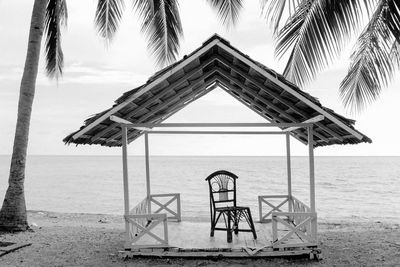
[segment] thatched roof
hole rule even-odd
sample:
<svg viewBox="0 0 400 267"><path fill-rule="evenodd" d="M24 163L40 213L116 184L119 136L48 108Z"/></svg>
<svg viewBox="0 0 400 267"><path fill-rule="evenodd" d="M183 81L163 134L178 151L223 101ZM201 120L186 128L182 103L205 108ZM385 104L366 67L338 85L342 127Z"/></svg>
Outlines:
<svg viewBox="0 0 400 267"><path fill-rule="evenodd" d="M69 135L64 139L64 143L87 144L97 144L105 146L121 146L121 130L119 124L110 120L110 116L114 115L134 123L160 123L193 101L209 92L218 86L268 121L276 123L297 123L305 121L318 115L324 115L324 120L315 124L314 131L315 146L322 146L336 144L355 144L363 142L371 142L371 139L353 128L355 121L344 117L325 107L314 97L303 91L276 72L257 62L230 45L230 43L217 35L214 35L193 52L177 62L154 74L145 84L127 92L117 99L112 107L87 119L82 127ZM292 135L303 143L307 143L307 134L305 129L302 128L292 131ZM130 128L128 134L128 142L133 141L141 135L142 131Z"/></svg>

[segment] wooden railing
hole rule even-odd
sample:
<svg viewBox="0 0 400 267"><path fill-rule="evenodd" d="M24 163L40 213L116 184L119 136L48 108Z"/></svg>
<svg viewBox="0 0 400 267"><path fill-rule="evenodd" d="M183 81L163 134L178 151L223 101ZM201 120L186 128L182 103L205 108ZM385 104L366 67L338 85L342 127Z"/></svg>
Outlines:
<svg viewBox="0 0 400 267"><path fill-rule="evenodd" d="M168 239L167 214L157 214L149 212L150 203L148 198L146 197L130 211L130 214L124 216L126 221L129 225L128 241L125 247L128 249L142 248L147 247L164 247L168 246ZM158 230L157 232L154 230Z"/></svg>
<svg viewBox="0 0 400 267"><path fill-rule="evenodd" d="M130 234L131 236L135 236L140 232L140 228L136 225L141 225L139 226L144 227L150 222L144 217L134 217L137 215L149 214L148 204L149 204L148 198L146 197L133 208L129 211L129 216L134 215L131 218L135 219L135 223L130 223Z"/></svg>
<svg viewBox="0 0 400 267"><path fill-rule="evenodd" d="M294 225L299 225L307 217L306 215L302 216L300 215L303 214L311 212L311 209L305 204L299 200L295 197L292 196L291 200L293 209L293 211L299 213L299 215L297 216L290 216L289 219ZM308 228L307 230L308 224L305 224L301 227L300 227L303 232L308 232L312 229Z"/></svg>
<svg viewBox="0 0 400 267"><path fill-rule="evenodd" d="M287 195L261 195L263 196L258 196L259 208L259 221L263 223L265 222L269 222L272 220L271 216L274 211L282 212L284 207L286 207L289 202L289 196Z"/></svg>
<svg viewBox="0 0 400 267"><path fill-rule="evenodd" d="M273 248L298 247L317 246L317 214L311 210L308 206L295 197L286 195L264 195L258 197L260 222L268 222L272 221Z"/></svg>
<svg viewBox="0 0 400 267"><path fill-rule="evenodd" d="M317 239L316 232L312 229L316 230L317 218L317 214L312 212L272 212L272 220L273 248L297 247L302 246L300 247L317 246ZM293 222L287 220L288 217L292 217L294 218ZM284 227L279 230L279 226Z"/></svg>
<svg viewBox="0 0 400 267"><path fill-rule="evenodd" d="M134 214L130 215L126 215L125 220L129 223L130 227L129 236L129 248L133 249L137 248L156 247L168 247L168 235L167 218L166 214ZM163 223L163 229L161 234L155 233L153 229ZM148 222L144 225L139 222L143 220Z"/></svg>
<svg viewBox="0 0 400 267"><path fill-rule="evenodd" d="M128 232L126 248L131 249L155 247L168 247L168 226L167 219L175 219L180 222L181 218L181 211L180 194L154 194L145 198L132 209L129 214L124 216L125 220L128 224L129 232ZM152 212L153 206L157 206L154 212Z"/></svg>
<svg viewBox="0 0 400 267"><path fill-rule="evenodd" d="M150 195L150 205L149 207L151 211L153 210L153 206L156 206L156 210L153 213L157 214L161 212L166 212L169 216L166 217L169 219L173 219L179 221L177 222L181 221L181 209L180 194L175 193L172 193L168 194L154 194ZM174 205L174 207L171 206Z"/></svg>

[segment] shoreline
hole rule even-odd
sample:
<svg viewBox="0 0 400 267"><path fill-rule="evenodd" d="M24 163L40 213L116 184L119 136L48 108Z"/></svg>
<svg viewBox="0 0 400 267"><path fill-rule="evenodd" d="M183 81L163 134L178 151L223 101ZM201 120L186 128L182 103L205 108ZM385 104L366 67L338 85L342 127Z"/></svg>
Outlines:
<svg viewBox="0 0 400 267"><path fill-rule="evenodd" d="M9 233L0 233L0 242L32 243L32 245L2 256L0 260L6 266L122 266L130 265L137 266L158 266L162 265L177 266L212 266L249 265L254 266L270 264L277 266L309 265L332 266L397 266L400 262L400 224L396 223L376 222L361 223L345 222L319 223L319 246L322 250L322 261L317 262L302 258L298 259L277 258L269 259L242 259L238 260L228 259L222 259L217 261L193 259L168 259L138 258L125 261L117 256L118 251L123 249L124 237L124 227L122 215L75 213L63 213L38 210L29 210L28 215L28 221L33 231L8 234Z"/></svg>
<svg viewBox="0 0 400 267"><path fill-rule="evenodd" d="M332 220L328 219L319 218L318 224L319 226L332 225L351 225L355 224L362 225L378 224L389 225L400 225L400 220L392 219L387 219L379 220L375 219L371 220L363 219L353 219L349 220L348 218L342 219L341 220L337 219ZM82 215L92 216L90 215L97 216L106 216L118 218L119 217L123 218L123 213L119 214L108 213L104 213L72 212L64 212L44 210L27 210L28 215L30 213L35 214L35 213L58 214ZM198 221L204 222L205 221L209 221L209 217L190 217L182 216L182 220L193 222ZM254 220L257 221L257 219Z"/></svg>

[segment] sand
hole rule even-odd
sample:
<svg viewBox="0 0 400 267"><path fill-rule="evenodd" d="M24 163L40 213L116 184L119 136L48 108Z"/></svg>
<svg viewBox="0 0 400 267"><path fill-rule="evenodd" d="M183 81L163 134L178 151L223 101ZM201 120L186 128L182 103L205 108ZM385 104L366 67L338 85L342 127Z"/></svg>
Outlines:
<svg viewBox="0 0 400 267"><path fill-rule="evenodd" d="M125 260L118 257L118 250L123 249L123 229L124 225L121 216L93 214L71 214L37 211L30 211L28 214L31 225L32 231L10 234L0 233L0 242L32 243L33 244L0 257L0 266L241 266L245 265L254 266L380 266L400 266L400 225L393 223L372 222L368 223L325 223L319 225L319 239L323 260L319 261L311 261L305 258L289 258L259 259L255 260L251 259L236 260L230 259L211 260L163 259L155 259L141 258Z"/></svg>

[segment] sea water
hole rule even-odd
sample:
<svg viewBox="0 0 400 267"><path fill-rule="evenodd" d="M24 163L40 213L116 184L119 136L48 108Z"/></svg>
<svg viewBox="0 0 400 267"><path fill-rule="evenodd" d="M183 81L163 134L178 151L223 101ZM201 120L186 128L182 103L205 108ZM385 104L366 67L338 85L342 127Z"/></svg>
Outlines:
<svg viewBox="0 0 400 267"><path fill-rule="evenodd" d="M315 157L316 205L319 221L365 221L400 222L400 157ZM25 189L28 210L41 210L63 212L117 214L123 214L122 160L120 156L29 156L27 163ZM250 206L254 217L258 219L258 195L270 195L287 194L287 173L285 157L204 157L190 156L174 157L154 156L150 158L151 193L181 193L182 216L188 218L208 219L209 213L209 198L208 185L204 179L212 172L222 169L228 170L238 175L237 190L238 205ZM133 156L128 158L129 164L129 181L131 201L131 208L145 197L145 157ZM292 157L292 194L305 203L309 205L309 174L307 157ZM0 196L2 200L6 190L10 161L10 156L0 156Z"/></svg>

